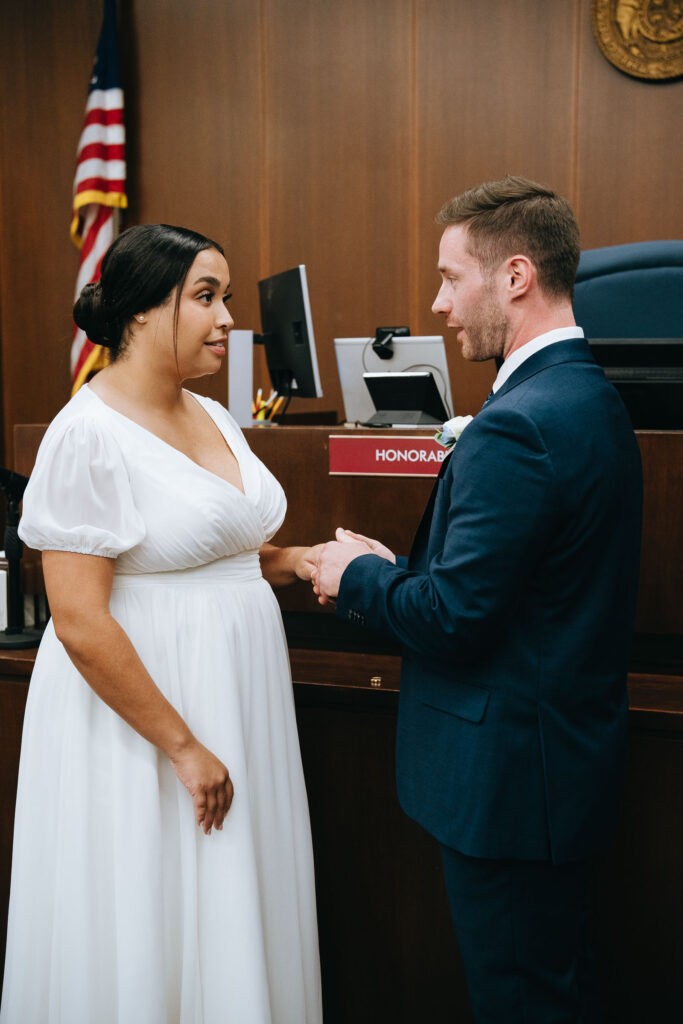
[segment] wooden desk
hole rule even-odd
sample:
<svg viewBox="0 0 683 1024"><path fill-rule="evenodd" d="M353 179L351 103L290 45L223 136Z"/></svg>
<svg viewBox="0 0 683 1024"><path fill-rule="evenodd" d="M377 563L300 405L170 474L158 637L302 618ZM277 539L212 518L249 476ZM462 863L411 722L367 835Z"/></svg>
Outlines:
<svg viewBox="0 0 683 1024"><path fill-rule="evenodd" d="M436 843L400 811L394 790L394 752L399 662L397 657L292 649L291 656L298 724L313 830L326 1024L407 1024L471 1020L462 969L450 921ZM631 751L623 819L617 838L599 864L594 942L605 990L607 1021L621 1024L674 1021L683 1009L683 888L680 884L683 842L683 680L679 677L637 675L630 677ZM0 655L0 937L3 950L21 723L34 652L7 652ZM370 685L370 677L382 676L380 687Z"/></svg>
<svg viewBox="0 0 683 1024"><path fill-rule="evenodd" d="M280 592L280 602L290 630L290 649L298 723L313 829L326 1024L467 1024L471 1020L457 947L450 923L436 843L399 810L394 787L394 745L400 662L395 650L371 645L358 631L334 632L335 618L316 603L308 587L295 585ZM645 473L646 515L637 629L639 633L636 670L629 678L631 749L622 823L616 838L598 867L594 944L604 986L608 1022L669 1024L683 1016L683 886L679 883L683 858L683 666L679 660L683 633L683 434L640 434ZM274 428L248 431L249 443L283 482L290 502L289 517L275 541L283 544L323 539L339 524L379 535L397 550L406 550L430 488L429 480L386 480L380 489L372 479L327 477L327 428ZM33 652L0 653L0 927L4 928L20 730Z"/></svg>

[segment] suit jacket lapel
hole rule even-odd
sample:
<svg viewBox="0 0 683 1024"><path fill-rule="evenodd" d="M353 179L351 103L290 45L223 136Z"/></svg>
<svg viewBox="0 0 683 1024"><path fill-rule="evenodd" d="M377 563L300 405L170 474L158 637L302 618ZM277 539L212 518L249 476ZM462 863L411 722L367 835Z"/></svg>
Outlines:
<svg viewBox="0 0 683 1024"><path fill-rule="evenodd" d="M412 562L420 545L425 541L429 534L435 501L441 479L443 478L452 458L452 451L446 455L443 461L418 526L412 543L409 561Z"/></svg>

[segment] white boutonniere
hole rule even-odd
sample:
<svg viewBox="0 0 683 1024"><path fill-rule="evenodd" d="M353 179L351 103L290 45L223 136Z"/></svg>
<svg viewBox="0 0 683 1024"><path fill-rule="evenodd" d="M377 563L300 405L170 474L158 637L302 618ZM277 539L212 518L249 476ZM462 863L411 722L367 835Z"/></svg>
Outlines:
<svg viewBox="0 0 683 1024"><path fill-rule="evenodd" d="M435 440L440 444L450 450L456 443L465 429L472 420L474 416L469 415L467 416L456 416L444 423L440 430L435 435Z"/></svg>

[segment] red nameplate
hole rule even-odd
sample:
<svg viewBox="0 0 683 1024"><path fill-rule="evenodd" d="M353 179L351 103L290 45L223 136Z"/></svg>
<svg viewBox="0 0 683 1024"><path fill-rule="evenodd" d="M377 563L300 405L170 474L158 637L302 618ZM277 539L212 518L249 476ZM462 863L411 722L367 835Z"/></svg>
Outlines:
<svg viewBox="0 0 683 1024"><path fill-rule="evenodd" d="M419 476L436 477L448 450L433 439L411 436L397 436L383 437L375 435L330 435L329 442L330 475L364 475Z"/></svg>

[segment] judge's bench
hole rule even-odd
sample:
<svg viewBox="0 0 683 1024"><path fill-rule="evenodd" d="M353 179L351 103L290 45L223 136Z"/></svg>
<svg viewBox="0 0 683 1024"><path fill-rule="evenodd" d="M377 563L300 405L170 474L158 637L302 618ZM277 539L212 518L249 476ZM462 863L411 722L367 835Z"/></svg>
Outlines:
<svg viewBox="0 0 683 1024"><path fill-rule="evenodd" d="M448 912L437 843L401 813L395 793L393 748L399 690L400 650L391 643L340 620L318 604L309 586L300 582L278 592L289 644L300 740L313 828L325 1024L435 1024L471 1021L462 969ZM603 985L607 1022L678 1021L683 1015L683 698L683 432L639 432L644 475L644 523L639 597L629 685L631 741L627 783L619 832L597 865L594 946ZM406 554L433 482L429 477L329 475L329 435L344 435L344 428L285 426L247 429L247 442L283 484L288 500L288 517L273 542L281 545L314 543L331 538L339 525L379 538L394 551ZM7 651L0 654L0 942L3 950L10 870L12 829L23 712L35 651ZM15 470L28 476L44 426L15 427ZM29 592L41 589L40 568L27 552L23 587Z"/></svg>

